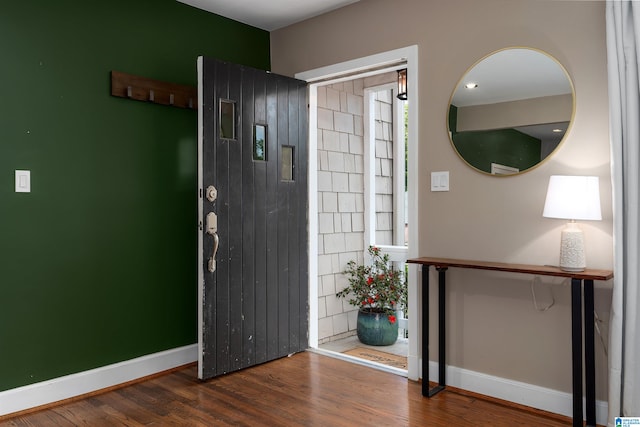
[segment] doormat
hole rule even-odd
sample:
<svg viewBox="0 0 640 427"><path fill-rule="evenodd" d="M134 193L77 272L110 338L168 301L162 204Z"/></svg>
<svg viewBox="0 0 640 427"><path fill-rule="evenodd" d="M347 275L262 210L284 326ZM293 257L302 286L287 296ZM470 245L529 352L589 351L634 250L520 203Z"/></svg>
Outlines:
<svg viewBox="0 0 640 427"><path fill-rule="evenodd" d="M393 367L406 370L407 368L407 359L406 357L388 353L369 348L358 347L342 352L345 354L363 359L372 361Z"/></svg>

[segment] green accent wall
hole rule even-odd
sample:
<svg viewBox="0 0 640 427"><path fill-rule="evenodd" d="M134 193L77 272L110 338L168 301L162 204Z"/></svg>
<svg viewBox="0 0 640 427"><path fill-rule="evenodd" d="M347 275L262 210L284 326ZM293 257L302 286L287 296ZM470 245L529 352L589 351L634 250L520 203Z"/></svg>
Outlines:
<svg viewBox="0 0 640 427"><path fill-rule="evenodd" d="M521 171L528 169L540 162L541 144L540 140L513 129L498 129L500 130L476 131L466 131L453 134L453 142L460 155L472 166L484 172L491 173L491 162L517 168Z"/></svg>
<svg viewBox="0 0 640 427"><path fill-rule="evenodd" d="M0 15L0 51L2 55L0 117L0 391L82 371L197 342L197 112L110 96L110 70L116 70L180 84L197 85L196 57L204 55L269 70L269 33L171 0L117 0L97 2L34 0L27 2L6 2ZM14 193L14 170L31 169L32 193Z"/></svg>
<svg viewBox="0 0 640 427"><path fill-rule="evenodd" d="M484 172L491 173L491 162L517 168L521 171L531 168L541 161L541 141L535 138L514 129L501 129L477 131L469 131L457 132L457 107L451 105L449 111L448 122L452 135L453 144L460 155L468 164Z"/></svg>

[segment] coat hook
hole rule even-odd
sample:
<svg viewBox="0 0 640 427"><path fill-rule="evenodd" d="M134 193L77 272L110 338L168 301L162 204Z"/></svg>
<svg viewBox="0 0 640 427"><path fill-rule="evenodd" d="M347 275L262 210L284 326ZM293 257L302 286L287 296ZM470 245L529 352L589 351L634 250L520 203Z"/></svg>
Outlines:
<svg viewBox="0 0 640 427"><path fill-rule="evenodd" d="M174 105L174 95L172 92L169 97L169 103L170 105Z"/></svg>
<svg viewBox="0 0 640 427"><path fill-rule="evenodd" d="M153 102L154 100L154 92L155 91L151 90L149 92L149 101Z"/></svg>
<svg viewBox="0 0 640 427"><path fill-rule="evenodd" d="M127 88L127 97L131 98L132 96L132 88L133 87L129 86Z"/></svg>

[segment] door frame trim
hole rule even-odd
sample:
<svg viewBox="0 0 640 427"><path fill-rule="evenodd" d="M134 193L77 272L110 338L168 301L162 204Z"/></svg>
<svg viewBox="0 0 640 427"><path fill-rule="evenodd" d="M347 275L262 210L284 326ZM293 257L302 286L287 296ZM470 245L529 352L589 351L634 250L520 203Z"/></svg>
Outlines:
<svg viewBox="0 0 640 427"><path fill-rule="evenodd" d="M376 156L375 139L376 141L374 102L373 97L375 93L391 89L395 95L398 83L386 83L381 85L364 88L364 204L365 208L364 229L364 248L374 245L379 247L390 246L400 246L401 249L396 248L394 252L400 250L406 259L405 238L404 234L405 218L405 172L400 175L396 172L405 168L405 162L404 127L395 125L404 123L403 111L404 105L394 100L392 108L393 122L394 123L392 136L393 144L393 218L392 222L393 240L392 244L381 244L376 241L376 215L375 162Z"/></svg>
<svg viewBox="0 0 640 427"><path fill-rule="evenodd" d="M318 235L317 146L317 87L328 80L348 80L358 77L381 73L380 68L388 66L390 70L397 69L398 63L405 63L408 71L408 98L412 105L409 109L408 140L408 225L410 229L408 247L408 258L418 257L418 190L417 181L418 163L418 119L419 115L418 80L419 71L418 62L418 45L405 47L306 71L295 74L295 78L307 81L309 85L309 136L308 145L309 159L308 176L309 216L309 249L309 347L318 348ZM409 340L408 369L408 378L414 380L421 377L420 368L421 358L419 344L421 311L418 303L421 293L418 287L418 276L410 273L408 286L409 298L409 312L419 314L409 318L409 329L414 338Z"/></svg>
<svg viewBox="0 0 640 427"><path fill-rule="evenodd" d="M204 276L204 257L202 249L204 237L202 232L204 220L203 215L204 208L203 179L203 151L201 142L204 138L202 122L203 124L203 108L201 107L204 99L203 92L203 56L197 57L197 69L198 89L197 96L198 100L197 119L198 126L197 133L197 141L198 157L197 161L198 187L198 222L197 226L198 244L198 263L197 267L198 275L197 287L198 291L198 335L200 336L204 326L203 321L203 300L204 296L203 292ZM198 378L203 378L203 365L202 360L203 350L203 342L199 337L197 349L198 353L197 357L198 365Z"/></svg>

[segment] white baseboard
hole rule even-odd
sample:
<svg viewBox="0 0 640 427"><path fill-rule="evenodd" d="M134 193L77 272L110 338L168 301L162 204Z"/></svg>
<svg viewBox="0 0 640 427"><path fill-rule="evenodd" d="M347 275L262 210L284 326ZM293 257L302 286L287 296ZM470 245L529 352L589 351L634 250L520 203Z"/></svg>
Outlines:
<svg viewBox="0 0 640 427"><path fill-rule="evenodd" d="M446 376L447 385L469 391L550 412L566 416L572 417L572 394L525 383L488 375L447 365ZM607 425L608 417L608 402L596 400L596 422L600 425ZM429 380L438 382L438 362L429 361Z"/></svg>
<svg viewBox="0 0 640 427"><path fill-rule="evenodd" d="M197 361L197 345L193 344L140 357L110 365L33 384L0 392L0 416L29 409L100 390Z"/></svg>

